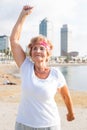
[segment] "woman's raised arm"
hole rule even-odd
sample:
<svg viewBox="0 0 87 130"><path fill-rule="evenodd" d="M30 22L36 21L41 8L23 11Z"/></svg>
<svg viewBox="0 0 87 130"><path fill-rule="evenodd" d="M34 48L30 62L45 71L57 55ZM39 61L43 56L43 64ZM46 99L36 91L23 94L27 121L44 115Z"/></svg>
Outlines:
<svg viewBox="0 0 87 130"><path fill-rule="evenodd" d="M31 14L33 7L27 5L25 6L24 6L21 12L17 21L12 30L12 32L10 38L11 48L13 55L15 61L18 66L19 67L20 67L26 57L25 53L19 43L20 38L22 30L23 24L26 18L29 14Z"/></svg>

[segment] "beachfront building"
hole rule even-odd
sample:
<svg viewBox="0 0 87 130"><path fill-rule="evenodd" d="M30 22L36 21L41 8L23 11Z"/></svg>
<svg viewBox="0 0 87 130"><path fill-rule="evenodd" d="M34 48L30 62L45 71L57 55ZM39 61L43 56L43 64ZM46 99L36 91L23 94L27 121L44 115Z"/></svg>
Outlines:
<svg viewBox="0 0 87 130"><path fill-rule="evenodd" d="M0 62L8 62L8 60L11 61L13 60L13 56L11 51L10 42L9 36L5 35L1 35L3 36L0 36Z"/></svg>
<svg viewBox="0 0 87 130"><path fill-rule="evenodd" d="M40 22L39 27L39 34L46 36L46 37L52 41L52 36L53 38L52 32L53 34L53 29L52 22L50 21L46 18L45 18Z"/></svg>
<svg viewBox="0 0 87 130"><path fill-rule="evenodd" d="M3 52L9 48L10 50L10 44L9 37L5 35L1 35L3 36L0 36L0 52Z"/></svg>
<svg viewBox="0 0 87 130"><path fill-rule="evenodd" d="M71 29L70 31L67 24L64 24L61 29L61 39L60 37L61 41L61 56L67 56L67 54L69 54L72 50L72 34Z"/></svg>

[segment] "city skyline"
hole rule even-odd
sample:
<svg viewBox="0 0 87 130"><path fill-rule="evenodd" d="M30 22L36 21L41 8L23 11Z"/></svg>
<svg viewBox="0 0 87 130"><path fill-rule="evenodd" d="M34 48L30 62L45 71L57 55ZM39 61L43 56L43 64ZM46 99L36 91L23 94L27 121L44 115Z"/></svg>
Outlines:
<svg viewBox="0 0 87 130"><path fill-rule="evenodd" d="M26 22L23 27L22 37L20 41L24 48L25 48L31 38L31 37L35 36L39 34L39 25L40 21L46 17L47 17L50 22L52 23L53 29L52 28L53 34L53 39L52 41L54 45L54 49L56 49L57 55L61 52L58 52L60 47L60 28L61 28L63 24L68 24L72 31L73 46L73 50L76 51L80 52L80 55L87 55L87 37L86 39L87 33L87 20L86 16L87 8L87 1L85 0L76 0L78 1L73 0L69 1L70 0L64 0L58 1L60 0L55 0L55 2L52 0L51 1L49 0L48 1L44 0L41 1L37 0L38 1L32 0L24 0L20 1L14 0L16 1L6 0L8 1L3 0L3 1L1 0L0 5L0 35L10 35L12 28L14 25L23 6L23 5L31 3L29 4L35 7L32 14L26 20Z"/></svg>

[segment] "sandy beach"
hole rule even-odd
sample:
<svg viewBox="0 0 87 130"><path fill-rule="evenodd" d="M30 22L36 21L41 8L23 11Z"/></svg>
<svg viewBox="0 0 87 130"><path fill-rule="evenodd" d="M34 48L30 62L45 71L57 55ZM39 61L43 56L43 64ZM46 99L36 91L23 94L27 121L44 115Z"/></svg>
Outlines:
<svg viewBox="0 0 87 130"><path fill-rule="evenodd" d="M18 106L20 99L20 89L21 83L20 78L15 76L19 71L15 63L11 63L13 64L0 64L0 130L14 130L14 127L17 114ZM65 105L62 100L59 94L58 93L55 97L56 102L58 106L61 119L62 129L60 130L87 130L87 92L84 92L71 90L70 91L73 102L75 113L76 119L74 121L70 122L69 123L66 119L66 115L67 111ZM5 85L3 84L6 79L7 77L11 82L17 84L15 85Z"/></svg>

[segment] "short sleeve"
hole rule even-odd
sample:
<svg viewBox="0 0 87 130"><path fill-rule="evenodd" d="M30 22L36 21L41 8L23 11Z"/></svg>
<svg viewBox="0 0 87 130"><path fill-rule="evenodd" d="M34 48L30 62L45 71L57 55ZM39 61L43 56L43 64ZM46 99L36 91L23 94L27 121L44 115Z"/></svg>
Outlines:
<svg viewBox="0 0 87 130"><path fill-rule="evenodd" d="M64 76L60 70L58 69L56 69L57 75L58 87L59 88L67 84Z"/></svg>
<svg viewBox="0 0 87 130"><path fill-rule="evenodd" d="M20 73L23 74L28 70L30 69L32 63L29 58L26 58L20 67Z"/></svg>

